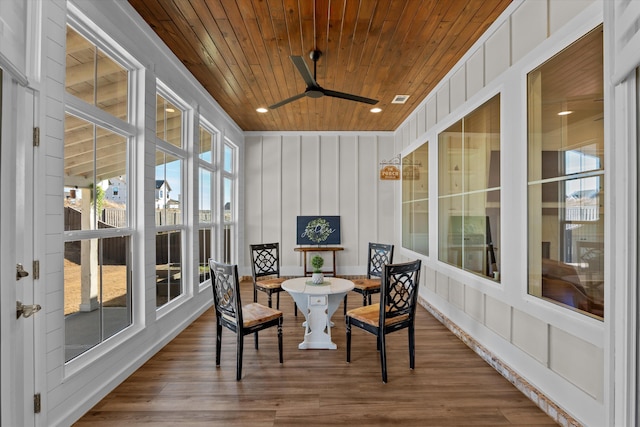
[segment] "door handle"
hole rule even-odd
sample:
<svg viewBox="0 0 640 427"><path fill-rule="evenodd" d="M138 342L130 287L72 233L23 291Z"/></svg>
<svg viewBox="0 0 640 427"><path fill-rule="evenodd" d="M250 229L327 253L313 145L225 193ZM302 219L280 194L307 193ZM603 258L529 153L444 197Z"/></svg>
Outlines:
<svg viewBox="0 0 640 427"><path fill-rule="evenodd" d="M20 316L27 318L31 316L35 313L41 310L42 307L38 304L30 305L25 305L21 303L23 302L17 301L17 307L16 305L17 310L17 314L16 318L20 318Z"/></svg>
<svg viewBox="0 0 640 427"><path fill-rule="evenodd" d="M24 277L26 277L30 274L26 271L25 271L23 266L21 263L17 263L16 266L17 273L16 274L16 279L19 280Z"/></svg>

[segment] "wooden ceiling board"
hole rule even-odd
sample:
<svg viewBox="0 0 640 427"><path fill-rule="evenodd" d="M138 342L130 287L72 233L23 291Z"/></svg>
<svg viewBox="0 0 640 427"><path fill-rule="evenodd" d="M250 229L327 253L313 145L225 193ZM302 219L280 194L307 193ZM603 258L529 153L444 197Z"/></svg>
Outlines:
<svg viewBox="0 0 640 427"><path fill-rule="evenodd" d="M508 5L512 0L423 0L236 0L128 0L134 8L242 129L248 131L391 131L397 128ZM306 85L288 56L302 55L313 74L313 65L308 53L317 47L323 54L317 64L317 81L323 88L378 99L382 114L369 113L370 105L325 96L317 99L304 97L264 114L255 112L256 107L264 107L303 92ZM390 101L398 94L411 96L405 105L392 105Z"/></svg>

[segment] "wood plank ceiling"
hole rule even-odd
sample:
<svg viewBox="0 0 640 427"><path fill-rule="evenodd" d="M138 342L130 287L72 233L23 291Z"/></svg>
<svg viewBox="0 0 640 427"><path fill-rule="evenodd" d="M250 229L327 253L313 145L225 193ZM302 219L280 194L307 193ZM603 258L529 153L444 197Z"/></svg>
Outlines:
<svg viewBox="0 0 640 427"><path fill-rule="evenodd" d="M391 131L397 128L509 4L510 0L156 0L128 0L131 4L213 97L244 131ZM256 112L256 108L269 106L304 91L307 86L288 56L303 56L312 74L314 66L308 54L316 48L323 53L317 64L317 81L323 88L376 99L382 113L370 113L371 105L326 96L315 99L305 97L262 114ZM405 104L392 104L395 95L410 95Z"/></svg>

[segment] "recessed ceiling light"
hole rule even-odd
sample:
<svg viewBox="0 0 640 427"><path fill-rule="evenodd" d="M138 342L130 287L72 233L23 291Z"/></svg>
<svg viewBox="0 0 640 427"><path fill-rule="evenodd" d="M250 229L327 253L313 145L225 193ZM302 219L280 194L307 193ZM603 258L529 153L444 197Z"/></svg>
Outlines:
<svg viewBox="0 0 640 427"><path fill-rule="evenodd" d="M559 116L563 116L568 115L574 112L572 111L568 111L569 110L565 111L562 111L558 113Z"/></svg>
<svg viewBox="0 0 640 427"><path fill-rule="evenodd" d="M404 104L407 100L409 97L409 95L396 95L392 101L393 104Z"/></svg>
<svg viewBox="0 0 640 427"><path fill-rule="evenodd" d="M260 107L255 110L260 113L264 113L268 112L268 109L263 107Z"/></svg>
<svg viewBox="0 0 640 427"><path fill-rule="evenodd" d="M171 113L175 112L175 109L171 108L166 108L166 112Z"/></svg>
<svg viewBox="0 0 640 427"><path fill-rule="evenodd" d="M378 113L382 111L382 109L378 107L375 107L370 110L373 113Z"/></svg>

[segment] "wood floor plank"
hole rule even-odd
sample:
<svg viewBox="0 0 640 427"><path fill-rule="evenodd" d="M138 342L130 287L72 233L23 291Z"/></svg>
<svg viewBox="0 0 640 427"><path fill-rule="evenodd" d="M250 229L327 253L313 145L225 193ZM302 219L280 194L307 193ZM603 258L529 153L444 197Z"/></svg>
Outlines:
<svg viewBox="0 0 640 427"><path fill-rule="evenodd" d="M245 338L243 377L238 383L235 378L236 351L234 334L224 329L221 367L215 367L215 319L213 310L208 311L80 419L75 426L208 426L319 426L323 425L376 426L552 426L556 423L420 306L417 311L415 370L409 370L407 331L400 331L387 336L389 383L382 383L375 337L359 330L353 329L351 364L346 364L344 320L340 306L333 318L332 340L338 345L338 350L298 350L297 346L303 339L302 316L293 317L293 301L283 293L280 308L284 313L284 364L278 364L277 336L274 328L260 332L259 350L255 351L251 335ZM251 283L242 283L244 301L250 301L252 295Z"/></svg>

